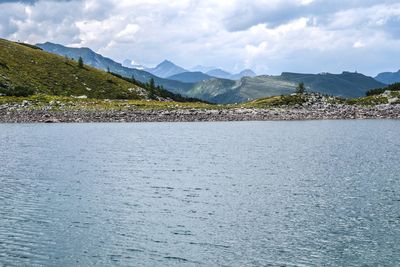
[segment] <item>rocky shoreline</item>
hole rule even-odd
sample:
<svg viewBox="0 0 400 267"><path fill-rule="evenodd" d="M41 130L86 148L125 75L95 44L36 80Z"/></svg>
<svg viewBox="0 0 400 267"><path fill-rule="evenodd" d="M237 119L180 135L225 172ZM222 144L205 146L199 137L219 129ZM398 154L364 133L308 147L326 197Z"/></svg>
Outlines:
<svg viewBox="0 0 400 267"><path fill-rule="evenodd" d="M77 110L71 111L66 110L56 111L45 109L33 110L19 106L0 105L0 123L69 123L92 122L187 122L210 121L260 121L293 120L325 120L348 119L400 119L400 104L394 104L379 105L372 107L365 107L354 105L333 104L329 105L323 105L283 107L267 109L251 108L242 108L214 110L200 109L155 110L141 110L115 111L111 110L101 111L81 111Z"/></svg>

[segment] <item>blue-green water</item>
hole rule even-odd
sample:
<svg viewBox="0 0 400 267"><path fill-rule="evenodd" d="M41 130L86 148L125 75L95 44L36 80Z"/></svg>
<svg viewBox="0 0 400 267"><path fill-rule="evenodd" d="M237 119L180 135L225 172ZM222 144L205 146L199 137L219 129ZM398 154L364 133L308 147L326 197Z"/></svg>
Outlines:
<svg viewBox="0 0 400 267"><path fill-rule="evenodd" d="M400 266L400 121L312 121L306 122L177 123L135 124L62 124L0 125L0 266L195 266Z"/></svg>

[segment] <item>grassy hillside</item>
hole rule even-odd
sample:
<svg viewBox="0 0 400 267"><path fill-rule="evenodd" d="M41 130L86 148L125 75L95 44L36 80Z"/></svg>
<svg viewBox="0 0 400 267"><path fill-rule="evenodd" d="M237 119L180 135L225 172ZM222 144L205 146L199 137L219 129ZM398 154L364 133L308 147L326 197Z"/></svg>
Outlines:
<svg viewBox="0 0 400 267"><path fill-rule="evenodd" d="M0 93L12 94L21 91L38 94L37 93L52 95L69 96L80 96L84 95L90 98L131 99L143 99L147 94L146 90L112 75L85 65L82 68L78 66L78 62L59 56L45 52L32 46L16 43L2 39L0 39Z"/></svg>
<svg viewBox="0 0 400 267"><path fill-rule="evenodd" d="M186 94L192 97L197 97L215 103L230 103L243 102L265 97L290 94L295 92L297 86L300 82L304 82L307 91L347 98L358 97L364 96L367 91L374 88L382 87L384 85L370 77L357 73L344 72L341 74L311 74L283 73L279 76L267 76L245 77L238 81L225 82L227 80L214 79L198 83Z"/></svg>
<svg viewBox="0 0 400 267"><path fill-rule="evenodd" d="M236 82L231 80L218 78L214 78L212 79L203 81L198 83L191 89L187 92L184 94L191 97L194 97L208 101L213 101L215 97L216 97L223 94L227 94L234 90L233 87L235 86ZM220 102L223 103L225 102Z"/></svg>
<svg viewBox="0 0 400 267"><path fill-rule="evenodd" d="M281 79L295 83L304 82L309 90L315 92L349 98L360 97L364 96L367 91L371 89L376 88L383 86L383 84L375 80L374 78L363 75L364 74L349 72L344 72L340 74L323 73L319 74L309 74L287 73L282 73Z"/></svg>

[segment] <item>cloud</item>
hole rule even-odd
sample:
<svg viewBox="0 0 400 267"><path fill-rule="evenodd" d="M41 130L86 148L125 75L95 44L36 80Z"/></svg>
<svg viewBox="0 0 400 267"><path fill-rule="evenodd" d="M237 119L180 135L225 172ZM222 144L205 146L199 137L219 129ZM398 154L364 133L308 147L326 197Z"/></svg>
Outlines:
<svg viewBox="0 0 400 267"><path fill-rule="evenodd" d="M374 74L380 71L398 69L397 55L400 48L400 4L397 0L340 0L336 1L320 0L257 0L244 2L237 0L228 1L208 0L178 0L174 1L160 0L84 0L60 1L41 0L37 1L0 1L0 37L33 43L49 41L76 46L87 46L105 55L121 61L127 58L152 66L165 59L169 59L188 68L198 64L212 65L234 71L238 71L243 68L252 68L259 73L275 74L284 71L311 72L354 70Z"/></svg>
<svg viewBox="0 0 400 267"><path fill-rule="evenodd" d="M253 1L242 7L241 1L237 0L236 8L229 10L224 20L226 28L232 31L236 31L245 30L257 24L261 23L266 24L270 27L276 27L302 17L306 17L315 18L319 24L324 24L324 22L331 20L331 17L338 13L354 10L358 10L362 11L370 7L378 6L382 6L390 8L393 5L398 4L398 0L340 0L336 1L320 0L265 0Z"/></svg>
<svg viewBox="0 0 400 267"><path fill-rule="evenodd" d="M353 44L353 48L361 48L365 47L365 44L363 42L359 41L358 41Z"/></svg>
<svg viewBox="0 0 400 267"><path fill-rule="evenodd" d="M15 3L30 4L34 4L40 0L0 0L0 4L5 3ZM66 2L75 1L73 0L48 0L47 1L62 2ZM74 0L77 1L81 1L79 0Z"/></svg>

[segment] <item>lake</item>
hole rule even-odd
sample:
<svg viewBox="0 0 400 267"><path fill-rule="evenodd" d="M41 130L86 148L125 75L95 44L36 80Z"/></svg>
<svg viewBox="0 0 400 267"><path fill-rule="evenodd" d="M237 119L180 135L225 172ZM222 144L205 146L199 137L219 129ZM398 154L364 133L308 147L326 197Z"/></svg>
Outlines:
<svg viewBox="0 0 400 267"><path fill-rule="evenodd" d="M364 121L225 122L211 123L75 124L0 124L0 266L236 266L400 266L400 121L371 120Z"/></svg>

